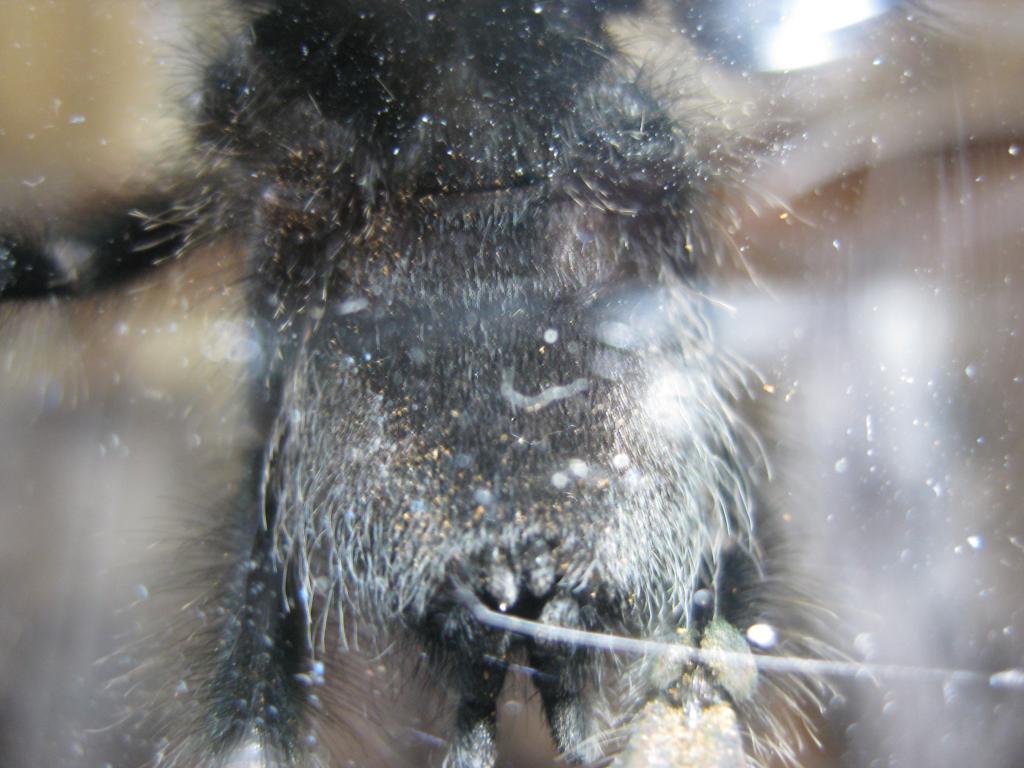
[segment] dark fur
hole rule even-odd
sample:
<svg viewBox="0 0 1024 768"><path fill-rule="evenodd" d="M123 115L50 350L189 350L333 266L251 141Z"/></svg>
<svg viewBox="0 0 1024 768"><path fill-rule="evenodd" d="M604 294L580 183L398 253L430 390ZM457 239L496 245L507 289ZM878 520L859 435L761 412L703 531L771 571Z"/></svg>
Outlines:
<svg viewBox="0 0 1024 768"><path fill-rule="evenodd" d="M346 653L357 640L380 652L422 652L433 683L451 688L456 701L446 765L462 768L493 765L496 702L509 661L530 665L558 748L571 760L590 761L615 744L604 717L620 725L652 699L671 694L646 665L610 665L595 652L517 638L478 625L461 594L515 615L607 633L697 641L713 616L740 628L765 619L799 639L804 625L785 613L769 513L757 500L762 467L756 444L737 412L745 377L713 340L701 292L716 236L702 170L692 157L687 126L674 121L604 34L608 14L635 10L636 2L343 1L282 0L250 5L251 22L205 70L195 123L199 178L182 193L186 242L228 238L245 244L248 304L263 340L262 368L253 375L252 406L266 445L251 459L248 485L228 526L232 562L217 575L211 625L181 638L192 655L188 703L150 711L169 741L163 762L182 767L225 755L251 741L284 764L304 764L320 751L306 736L320 714L308 697L319 659ZM698 673L673 705L686 709L740 696Z"/></svg>

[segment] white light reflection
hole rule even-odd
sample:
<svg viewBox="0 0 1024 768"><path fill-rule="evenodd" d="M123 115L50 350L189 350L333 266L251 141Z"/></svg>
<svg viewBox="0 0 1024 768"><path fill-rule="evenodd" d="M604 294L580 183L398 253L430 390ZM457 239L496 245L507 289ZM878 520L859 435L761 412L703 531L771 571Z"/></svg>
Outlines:
<svg viewBox="0 0 1024 768"><path fill-rule="evenodd" d="M697 374L684 370L666 369L654 377L644 397L644 411L654 426L671 437L699 440L706 430L706 423L702 417L702 409L706 408L710 396L706 389L706 382Z"/></svg>
<svg viewBox="0 0 1024 768"><path fill-rule="evenodd" d="M253 739L249 739L242 744L231 753L223 764L224 768L266 768L265 752L257 740Z"/></svg>
<svg viewBox="0 0 1024 768"><path fill-rule="evenodd" d="M775 647L778 641L778 633L774 626L767 624L761 623L757 623L752 625L747 629L746 636L749 642L761 649L770 649Z"/></svg>
<svg viewBox="0 0 1024 768"><path fill-rule="evenodd" d="M686 411L682 406L688 391L692 389L687 380L681 373L671 371L656 377L648 390L645 404L647 412L654 423L664 428L674 431L685 426Z"/></svg>
<svg viewBox="0 0 1024 768"><path fill-rule="evenodd" d="M840 53L836 37L840 32L874 17L887 10L888 3L883 0L842 0L835 2L824 2L820 0L794 0L788 9L784 12L781 23L766 35L764 68L768 70L795 70L824 64L838 57Z"/></svg>

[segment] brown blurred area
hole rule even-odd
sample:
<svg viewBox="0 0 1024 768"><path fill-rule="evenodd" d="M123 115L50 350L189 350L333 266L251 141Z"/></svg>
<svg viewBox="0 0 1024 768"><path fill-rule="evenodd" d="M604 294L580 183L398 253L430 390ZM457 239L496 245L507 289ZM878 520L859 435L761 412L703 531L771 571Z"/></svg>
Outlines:
<svg viewBox="0 0 1024 768"><path fill-rule="evenodd" d="M840 644L851 658L947 670L946 682L841 682L826 712L828 752L807 764L1008 767L1021 763L1024 745L1018 726L1024 714L1022 693L954 683L954 670L993 673L1024 664L1024 506L1020 479L1024 447L1024 94L1022 90L1024 13L1016 2L933 3L925 24L885 24L860 56L839 66L784 77L751 97L769 111L800 120L790 149L752 174L751 183L783 204L741 213L737 240L762 290L732 284L722 298L736 308L723 323L724 337L761 370L769 383L778 502L809 531L806 548L826 591L836 595Z"/></svg>
<svg viewBox="0 0 1024 768"><path fill-rule="evenodd" d="M236 252L224 245L142 277L122 290L73 301L11 302L0 307L0 765L15 767L150 764L153 746L120 722L126 686L110 682L139 664L131 655L135 643L159 625L146 619L177 607L168 585L182 576L166 570L189 527L225 495L238 475L231 456L246 440L244 398L239 397L237 380L247 355L246 330L234 319L241 303ZM183 157L181 103L187 92L186 5L152 0L0 2L0 218L5 224L59 233L66 222L98 215L143 191L158 194Z"/></svg>
<svg viewBox="0 0 1024 768"><path fill-rule="evenodd" d="M990 673L1024 665L1024 528L1021 473L1024 462L1024 127L1024 14L1014 1L932 2L933 16L881 26L859 54L809 72L745 75L704 62L700 75L707 108L743 129L782 125L764 144L780 144L720 198L740 258L717 278L720 338L761 371L771 428L765 439L775 470L774 496L790 519L819 591L835 600L837 647L858 660ZM124 640L145 631L146 602L158 605L172 541L238 478L230 457L249 439L237 383L259 340L239 316L238 251L226 243L144 278L125 291L73 303L0 307L0 766L73 766L150 764L145 742L117 730L118 695L107 685L109 673L133 665ZM0 9L0 216L17 221L75 215L160 183L181 160L180 100L187 95L189 36L199 24L195 4L153 0L6 2ZM821 719L825 749L800 752L805 766L1017 766L1024 755L1024 691L878 678L840 682ZM526 686L518 686L503 711L505 747L527 765L550 761L550 745ZM681 62L672 41L632 30L635 55ZM673 87L694 88L668 69Z"/></svg>
<svg viewBox="0 0 1024 768"><path fill-rule="evenodd" d="M30 213L65 206L80 206L97 196L124 194L136 185L152 183L152 169L167 167L177 154L181 134L180 111L174 88L185 76L177 51L184 38L173 17L171 4L154 0L92 0L85 2L42 0L38 2L5 2L0 5L0 132L0 210Z"/></svg>

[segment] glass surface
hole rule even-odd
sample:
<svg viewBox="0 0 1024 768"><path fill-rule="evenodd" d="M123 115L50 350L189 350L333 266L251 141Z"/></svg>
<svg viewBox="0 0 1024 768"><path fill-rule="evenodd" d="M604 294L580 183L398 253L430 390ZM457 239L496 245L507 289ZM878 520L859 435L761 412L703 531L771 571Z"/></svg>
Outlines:
<svg viewBox="0 0 1024 768"><path fill-rule="evenodd" d="M1024 667L1024 214L1024 7L1010 0L830 3L705 1L610 21L632 57L648 61L676 120L702 125L740 155L741 170L699 204L719 207L730 246L710 269L716 339L752 369L757 397L749 415L772 463L769 498L783 513L795 557L808 572L799 585L834 612L826 656L868 664L861 674L834 678L824 713L813 713L823 745L800 748L797 762L809 766L1016 766L1024 753L1024 689L1010 670ZM241 479L239 454L252 435L240 383L264 349L243 310L238 247L220 242L122 289L74 302L0 306L0 764L12 766L151 766L170 746L151 732L125 727L115 714L141 663L137 649L183 581L202 582L202 566L174 554L183 532L210 519L211 502ZM230 16L186 1L107 0L89 3L0 3L0 214L6 227L77 219L161 185L187 163L187 118L196 38L215 49L218 25L231 26ZM534 694L517 681L500 711L503 764L536 765L555 760ZM444 726L412 727L399 710L394 721L360 738L416 740L438 764ZM237 768L261 765L259 748L245 743L232 758ZM179 639L172 633L157 642L171 656ZM74 263L77 244L69 240L63 253Z"/></svg>

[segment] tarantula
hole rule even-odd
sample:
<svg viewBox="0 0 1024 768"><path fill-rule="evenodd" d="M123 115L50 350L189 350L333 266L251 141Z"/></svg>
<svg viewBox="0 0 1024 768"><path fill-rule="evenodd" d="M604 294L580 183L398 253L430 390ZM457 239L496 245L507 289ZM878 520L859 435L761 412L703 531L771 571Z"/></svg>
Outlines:
<svg viewBox="0 0 1024 768"><path fill-rule="evenodd" d="M236 271L211 269L204 279L234 291L248 352L239 391L250 426L226 451L239 465L169 562L175 610L147 619L150 636L131 641L115 684L125 716L107 731L133 734L154 766L342 765L365 759L352 751L372 729L367 761L412 762L436 752L450 768L496 765L498 704L508 675L525 676L537 692L557 751L571 764L728 765L790 757L825 689L818 678L760 674L751 643L770 653L814 657L825 646L821 623L765 490L766 471L758 436L743 413L760 382L716 337L708 289L711 272L728 254L727 219L715 202L716 190L743 181L737 139L681 99L611 26L650 8L639 0L277 0L238 3L223 39L207 43L189 100L194 159L168 193L87 234L99 246L81 258L44 235L11 234L0 247L0 294L11 301L66 294L73 302L161 270L235 254ZM688 3L659 9L668 20L686 17Z"/></svg>

